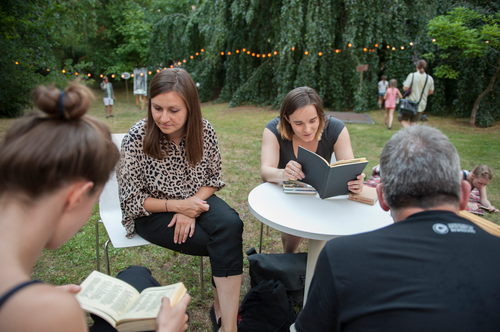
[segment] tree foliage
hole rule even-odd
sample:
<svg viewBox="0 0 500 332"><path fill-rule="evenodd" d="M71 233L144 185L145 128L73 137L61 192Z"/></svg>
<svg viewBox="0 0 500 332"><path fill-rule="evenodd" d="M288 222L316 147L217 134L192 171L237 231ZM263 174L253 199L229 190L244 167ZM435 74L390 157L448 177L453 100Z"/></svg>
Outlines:
<svg viewBox="0 0 500 332"><path fill-rule="evenodd" d="M438 53L442 61L435 69L436 76L455 80L468 73L470 77L481 76L480 89L473 88L473 94L477 97L472 108L469 124L476 125L476 115L482 100L493 90L496 80L500 74L500 13L484 13L464 7L458 7L444 15L437 16L428 22L429 30L428 34L436 39L436 43L444 52ZM494 120L486 107L481 120L482 124L488 125ZM481 62L470 63L470 59L481 58Z"/></svg>

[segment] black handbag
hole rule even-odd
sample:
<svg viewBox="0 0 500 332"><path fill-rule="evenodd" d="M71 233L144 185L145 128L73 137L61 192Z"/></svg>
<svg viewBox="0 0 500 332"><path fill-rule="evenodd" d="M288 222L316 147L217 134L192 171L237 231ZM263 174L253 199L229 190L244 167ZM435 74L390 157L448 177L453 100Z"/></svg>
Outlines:
<svg viewBox="0 0 500 332"><path fill-rule="evenodd" d="M418 113L418 107L424 93L428 78L428 76L426 73L426 78L424 86L422 90L420 98L418 102L405 99L400 99L400 104L399 113L403 115L417 115ZM412 80L410 88L406 91L404 96L407 96L406 92L410 91L411 94L412 83L413 85L414 73L412 76Z"/></svg>
<svg viewBox="0 0 500 332"><path fill-rule="evenodd" d="M249 273L251 280L251 287L254 287L264 280L282 281L285 286L288 294L302 307L304 295L305 280L307 261L307 253L266 254L257 254L255 247L247 251L248 259L250 264L249 269Z"/></svg>

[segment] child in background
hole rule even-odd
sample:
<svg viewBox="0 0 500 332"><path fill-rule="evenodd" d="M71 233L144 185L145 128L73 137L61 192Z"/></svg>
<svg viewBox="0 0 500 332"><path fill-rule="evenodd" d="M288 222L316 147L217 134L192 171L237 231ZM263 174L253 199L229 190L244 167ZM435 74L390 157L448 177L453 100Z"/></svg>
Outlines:
<svg viewBox="0 0 500 332"><path fill-rule="evenodd" d="M384 75L381 76L381 81L378 82L378 97L379 109L383 108L382 107L382 105L387 88L389 84L386 80L386 76Z"/></svg>
<svg viewBox="0 0 500 332"><path fill-rule="evenodd" d="M384 121L384 125L387 125L387 118L389 115L389 120L388 129L391 129L392 127L393 118L394 112L396 105L396 98L402 98L402 96L400 92L397 88L397 81L396 79L392 79L391 78L389 87L386 92L384 96L386 113L385 112Z"/></svg>

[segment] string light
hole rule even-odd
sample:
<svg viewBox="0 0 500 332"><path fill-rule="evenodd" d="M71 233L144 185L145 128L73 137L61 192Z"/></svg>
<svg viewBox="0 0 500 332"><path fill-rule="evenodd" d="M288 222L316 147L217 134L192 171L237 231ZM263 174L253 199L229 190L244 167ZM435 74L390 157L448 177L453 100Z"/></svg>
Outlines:
<svg viewBox="0 0 500 332"><path fill-rule="evenodd" d="M256 56L255 55L255 53L252 53L252 57Z"/></svg>
<svg viewBox="0 0 500 332"><path fill-rule="evenodd" d="M175 66L171 65L170 64L170 68L173 68Z"/></svg>
<svg viewBox="0 0 500 332"><path fill-rule="evenodd" d="M131 75L132 79L134 76L133 72Z"/></svg>
<svg viewBox="0 0 500 332"><path fill-rule="evenodd" d="M391 48L390 47L390 45L387 45L387 49Z"/></svg>
<svg viewBox="0 0 500 332"><path fill-rule="evenodd" d="M122 74L121 76L123 79L125 75Z"/></svg>
<svg viewBox="0 0 500 332"><path fill-rule="evenodd" d="M350 43L348 43L348 47L352 47L352 44Z"/></svg>
<svg viewBox="0 0 500 332"><path fill-rule="evenodd" d="M91 77L91 74L89 73L86 75L89 77Z"/></svg>
<svg viewBox="0 0 500 332"><path fill-rule="evenodd" d="M180 61L177 63L179 67L180 65L181 67L181 62Z"/></svg>
<svg viewBox="0 0 500 332"><path fill-rule="evenodd" d="M167 69L165 66L163 69ZM173 66L169 67L172 68L172 67Z"/></svg>
<svg viewBox="0 0 500 332"><path fill-rule="evenodd" d="M141 71L140 76L144 76L144 75Z"/></svg>
<svg viewBox="0 0 500 332"><path fill-rule="evenodd" d="M151 75L152 73L152 71L148 71L148 74Z"/></svg>
<svg viewBox="0 0 500 332"><path fill-rule="evenodd" d="M307 51L304 52L306 56L307 55L310 53Z"/></svg>
<svg viewBox="0 0 500 332"><path fill-rule="evenodd" d="M241 52L237 49L236 52L238 54Z"/></svg>
<svg viewBox="0 0 500 332"><path fill-rule="evenodd" d="M295 49L295 47L292 47L292 51L296 50Z"/></svg>
<svg viewBox="0 0 500 332"><path fill-rule="evenodd" d="M243 48L242 51L245 52L246 52L246 48Z"/></svg>
<svg viewBox="0 0 500 332"><path fill-rule="evenodd" d="M412 46L413 46L413 42L410 42L409 45Z"/></svg>
<svg viewBox="0 0 500 332"><path fill-rule="evenodd" d="M115 78L115 75L113 74L110 76L113 78Z"/></svg>
<svg viewBox="0 0 500 332"><path fill-rule="evenodd" d="M395 47L392 47L393 52L395 49Z"/></svg>
<svg viewBox="0 0 500 332"><path fill-rule="evenodd" d="M401 46L401 50L404 50L406 48L403 46Z"/></svg>
<svg viewBox="0 0 500 332"><path fill-rule="evenodd" d="M194 54L197 56L200 54L197 52Z"/></svg>
<svg viewBox="0 0 500 332"><path fill-rule="evenodd" d="M78 76L78 72L75 72L75 75Z"/></svg>
<svg viewBox="0 0 500 332"><path fill-rule="evenodd" d="M374 45L376 49L379 45L377 44L376 44Z"/></svg>
<svg viewBox="0 0 500 332"><path fill-rule="evenodd" d="M227 54L228 54L229 57L231 54L230 50Z"/></svg>
<svg viewBox="0 0 500 332"><path fill-rule="evenodd" d="M100 74L100 78L103 78L103 74Z"/></svg>
<svg viewBox="0 0 500 332"><path fill-rule="evenodd" d="M190 58L191 59L193 59L195 57L191 55Z"/></svg>
<svg viewBox="0 0 500 332"><path fill-rule="evenodd" d="M63 74L67 72L66 71L65 69L62 69L62 72Z"/></svg>
<svg viewBox="0 0 500 332"><path fill-rule="evenodd" d="M262 57L265 58L266 56L266 54L262 54Z"/></svg>
<svg viewBox="0 0 500 332"><path fill-rule="evenodd" d="M317 54L321 57L322 56L322 52L320 52Z"/></svg>
<svg viewBox="0 0 500 332"><path fill-rule="evenodd" d="M364 49L363 47L363 51L366 52L367 50L366 46Z"/></svg>
<svg viewBox="0 0 500 332"><path fill-rule="evenodd" d="M204 52L204 49L201 49L201 52Z"/></svg>
<svg viewBox="0 0 500 332"><path fill-rule="evenodd" d="M156 72L159 73L160 71L160 69L157 69Z"/></svg>
<svg viewBox="0 0 500 332"><path fill-rule="evenodd" d="M49 67L48 69L47 67L47 71L50 71Z"/></svg>
<svg viewBox="0 0 500 332"><path fill-rule="evenodd" d="M489 42L490 41L486 41L484 42L488 44ZM17 64L17 63L16 62L16 64Z"/></svg>
<svg viewBox="0 0 500 332"><path fill-rule="evenodd" d="M224 52L221 52L221 56L225 55L224 54Z"/></svg>
<svg viewBox="0 0 500 332"><path fill-rule="evenodd" d="M274 51L274 55L277 55L277 51Z"/></svg>
<svg viewBox="0 0 500 332"><path fill-rule="evenodd" d="M271 57L271 53L268 53L268 57Z"/></svg>
<svg viewBox="0 0 500 332"><path fill-rule="evenodd" d="M258 59L260 56L260 54L255 55L257 56Z"/></svg>
<svg viewBox="0 0 500 332"><path fill-rule="evenodd" d="M432 42L436 42L436 39L432 39Z"/></svg>
<svg viewBox="0 0 500 332"><path fill-rule="evenodd" d="M15 64L18 65L19 65L19 62L16 61Z"/></svg>
<svg viewBox="0 0 500 332"><path fill-rule="evenodd" d="M186 63L186 59L183 59L183 63Z"/></svg>

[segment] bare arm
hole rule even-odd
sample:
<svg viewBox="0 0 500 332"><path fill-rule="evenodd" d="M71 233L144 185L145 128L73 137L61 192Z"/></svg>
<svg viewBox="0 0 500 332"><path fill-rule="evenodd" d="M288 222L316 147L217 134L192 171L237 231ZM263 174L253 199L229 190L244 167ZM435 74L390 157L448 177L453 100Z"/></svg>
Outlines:
<svg viewBox="0 0 500 332"><path fill-rule="evenodd" d="M494 212L498 212L498 210L493 206L492 205L488 199L487 200L486 185L479 190L480 197L480 201L481 205L487 208L488 208L489 211Z"/></svg>
<svg viewBox="0 0 500 332"><path fill-rule="evenodd" d="M398 88L397 93L399 98L402 99L403 97Z"/></svg>
<svg viewBox="0 0 500 332"><path fill-rule="evenodd" d="M346 127L344 127L337 140L334 146L334 150L335 156L338 161L343 160L353 159L354 155L352 149L350 137L348 131ZM348 182L348 186L350 191L354 193L360 193L363 187L363 182L365 175L363 172L362 174L358 175L357 180L352 181Z"/></svg>
<svg viewBox="0 0 500 332"><path fill-rule="evenodd" d="M410 87L403 86L403 90L406 92L409 88Z"/></svg>
<svg viewBox="0 0 500 332"><path fill-rule="evenodd" d="M145 199L144 206L145 210L152 213L165 212L174 212L181 213L192 218L199 216L203 212L208 211L209 207L205 200L214 194L217 188L212 187L201 187L195 195L187 199L181 200L166 200L149 197Z"/></svg>
<svg viewBox="0 0 500 332"><path fill-rule="evenodd" d="M261 176L263 181L277 183L293 179L302 179L304 176L301 169L301 165L295 161L291 161L287 164L285 169L278 169L279 157L280 149L278 141L276 137L269 129L265 128L263 134L261 157Z"/></svg>
<svg viewBox="0 0 500 332"><path fill-rule="evenodd" d="M428 96L433 94L434 92L434 90L429 90L428 92Z"/></svg>

